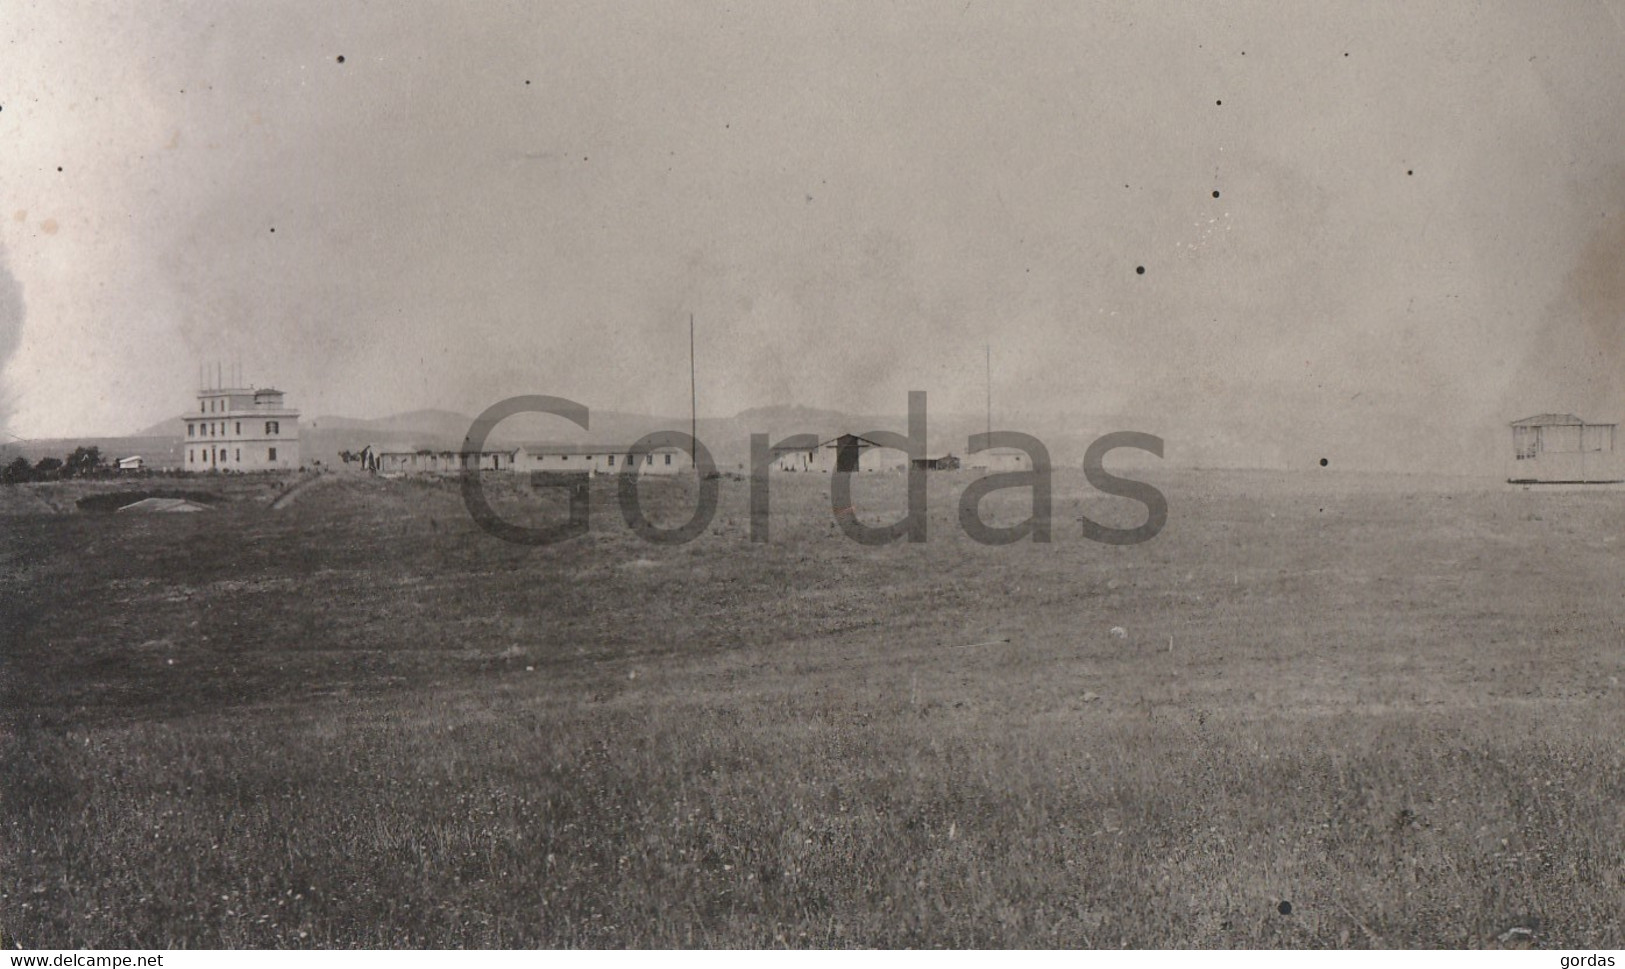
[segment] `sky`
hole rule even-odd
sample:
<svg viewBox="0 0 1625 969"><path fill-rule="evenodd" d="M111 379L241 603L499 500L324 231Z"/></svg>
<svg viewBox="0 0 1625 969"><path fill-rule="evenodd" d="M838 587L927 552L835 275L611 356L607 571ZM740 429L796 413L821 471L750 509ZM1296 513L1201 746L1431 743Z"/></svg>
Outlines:
<svg viewBox="0 0 1625 969"><path fill-rule="evenodd" d="M1460 462L1461 444L1537 411L1572 411L1594 420L1625 420L1625 0L1144 4L988 2L651 3L53 3L8 3L0 17L0 429L12 439L130 433L190 410L201 371L241 369L250 384L280 387L305 414L375 417L427 407L474 413L511 394L554 394L607 410L687 414L688 315L694 314L702 417L779 403L900 415L909 390L926 390L933 410L980 413L988 352L997 422L1015 429L1041 415L1138 419L1169 437L1235 433L1273 454L1337 454L1376 468L1399 439L1409 462Z"/></svg>

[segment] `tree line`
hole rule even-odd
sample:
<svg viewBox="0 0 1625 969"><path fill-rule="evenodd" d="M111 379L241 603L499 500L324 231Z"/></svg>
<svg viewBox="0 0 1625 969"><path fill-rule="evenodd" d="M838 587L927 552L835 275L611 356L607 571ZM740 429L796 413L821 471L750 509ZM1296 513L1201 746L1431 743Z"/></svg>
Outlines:
<svg viewBox="0 0 1625 969"><path fill-rule="evenodd" d="M48 481L93 476L111 471L98 447L81 447L77 448L65 458L45 457L33 464L21 456L0 468L0 484L12 484L34 481Z"/></svg>

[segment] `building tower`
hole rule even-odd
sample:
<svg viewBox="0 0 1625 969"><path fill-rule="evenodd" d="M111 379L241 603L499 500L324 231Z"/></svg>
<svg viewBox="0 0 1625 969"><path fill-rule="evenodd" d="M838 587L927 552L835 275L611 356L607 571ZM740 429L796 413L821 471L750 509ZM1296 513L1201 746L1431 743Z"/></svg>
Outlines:
<svg viewBox="0 0 1625 969"><path fill-rule="evenodd" d="M183 416L186 428L184 469L188 471L257 471L295 469L300 467L298 412L285 406L283 391L266 388L213 388L198 391L198 411Z"/></svg>

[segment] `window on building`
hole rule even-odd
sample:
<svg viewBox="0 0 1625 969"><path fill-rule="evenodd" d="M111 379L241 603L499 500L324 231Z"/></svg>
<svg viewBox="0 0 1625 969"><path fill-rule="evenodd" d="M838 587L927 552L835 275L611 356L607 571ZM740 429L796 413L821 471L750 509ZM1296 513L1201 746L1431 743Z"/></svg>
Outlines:
<svg viewBox="0 0 1625 969"><path fill-rule="evenodd" d="M187 423L187 437L194 437L194 425L191 423Z"/></svg>
<svg viewBox="0 0 1625 969"><path fill-rule="evenodd" d="M235 422L234 433L241 436L241 421Z"/></svg>
<svg viewBox="0 0 1625 969"><path fill-rule="evenodd" d="M607 460L608 466L615 467L615 455L612 454L607 456Z"/></svg>
<svg viewBox="0 0 1625 969"><path fill-rule="evenodd" d="M653 458L654 458L653 454L649 454L645 456L645 465L651 465L654 463Z"/></svg>
<svg viewBox="0 0 1625 969"><path fill-rule="evenodd" d="M187 459L188 463L195 463L195 458L193 450L189 449Z"/></svg>
<svg viewBox="0 0 1625 969"><path fill-rule="evenodd" d="M265 435L275 435L279 433L279 422L275 421L267 421L265 424Z"/></svg>
<svg viewBox="0 0 1625 969"><path fill-rule="evenodd" d="M241 461L241 453L240 448L235 449L234 460Z"/></svg>
<svg viewBox="0 0 1625 969"><path fill-rule="evenodd" d="M277 449L271 446L268 450L268 460L273 462L277 460Z"/></svg>
<svg viewBox="0 0 1625 969"><path fill-rule="evenodd" d="M206 405L205 401L200 400L200 413L206 412Z"/></svg>
<svg viewBox="0 0 1625 969"><path fill-rule="evenodd" d="M668 466L672 464L672 454L666 454L664 463Z"/></svg>

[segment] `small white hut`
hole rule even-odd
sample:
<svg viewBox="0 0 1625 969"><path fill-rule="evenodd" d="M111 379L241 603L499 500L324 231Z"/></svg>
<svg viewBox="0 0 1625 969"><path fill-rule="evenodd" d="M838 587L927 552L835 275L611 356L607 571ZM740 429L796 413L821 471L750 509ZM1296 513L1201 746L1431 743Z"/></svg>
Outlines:
<svg viewBox="0 0 1625 969"><path fill-rule="evenodd" d="M1621 481L1625 474L1615 447L1617 426L1612 423L1588 423L1575 414L1540 414L1511 423L1513 444L1513 469L1509 476L1511 483L1603 483Z"/></svg>

